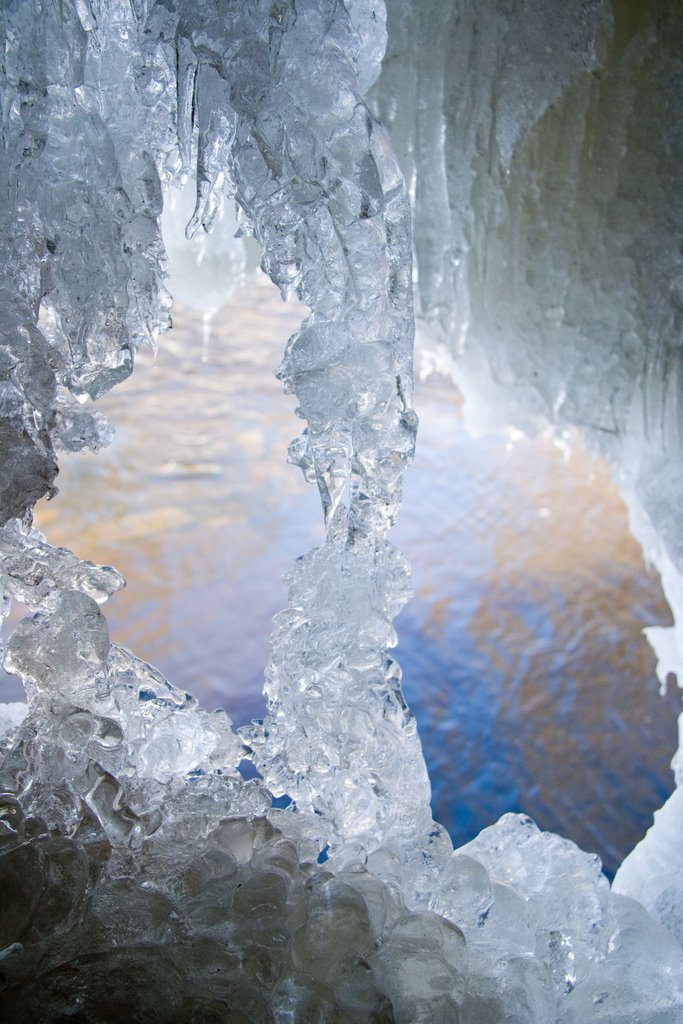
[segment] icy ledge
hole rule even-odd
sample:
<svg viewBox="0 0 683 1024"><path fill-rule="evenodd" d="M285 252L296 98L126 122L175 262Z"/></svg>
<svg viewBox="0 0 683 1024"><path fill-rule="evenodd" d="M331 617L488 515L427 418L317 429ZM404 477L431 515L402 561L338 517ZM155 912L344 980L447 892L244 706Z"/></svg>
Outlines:
<svg viewBox="0 0 683 1024"><path fill-rule="evenodd" d="M53 3L8 3L0 13L4 37L2 187L8 197L0 237L3 272L3 591L32 610L7 641L6 665L25 680L29 711L3 711L0 828L2 1017L11 1021L371 1022L490 1024L501 1022L676 1022L683 1015L682 948L638 903L610 891L597 859L519 816L507 816L459 852L429 814L429 786L413 720L401 697L400 670L387 653L395 641L391 621L409 594L408 567L384 536L399 509L401 477L413 450L411 265L408 196L388 139L361 99L378 72L385 41L383 11L377 4L315 2ZM284 293L294 289L312 312L289 344L278 375L297 395L306 430L290 447L290 458L320 490L327 542L300 560L289 578L290 605L276 620L267 681L268 717L239 739L224 712L210 713L110 639L101 606L124 583L118 573L51 547L30 525L28 509L54 486L57 448L98 447L109 432L87 403L130 373L137 347L168 323L160 230L162 186L193 169L199 198L190 228L209 226L227 195L238 199L244 232L253 233L264 248L263 266ZM246 743L263 779L245 782L237 770ZM294 802L286 811L273 808L273 797L287 794Z"/></svg>

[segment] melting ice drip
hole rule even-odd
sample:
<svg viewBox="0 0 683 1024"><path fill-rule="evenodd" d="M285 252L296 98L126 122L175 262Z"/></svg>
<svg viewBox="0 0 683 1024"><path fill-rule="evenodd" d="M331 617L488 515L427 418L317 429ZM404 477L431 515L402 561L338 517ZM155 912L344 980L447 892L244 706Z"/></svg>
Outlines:
<svg viewBox="0 0 683 1024"><path fill-rule="evenodd" d="M635 902L610 892L596 859L510 815L455 855L448 835L430 820L429 788L415 727L401 697L400 672L386 652L395 641L391 621L409 594L407 564L384 538L399 505L401 475L412 454L416 422L410 407L412 326L409 217L406 190L386 136L361 99L377 74L385 40L382 9L376 3L309 0L51 4L4 6L2 193L10 198L2 214L2 589L33 610L8 641L6 664L25 680L29 708L3 710L0 957L2 1019L99 1021L364 1022L678 1021L683 1011L680 945ZM308 424L289 456L320 489L328 538L291 573L289 606L276 620L267 682L268 718L245 735L263 780L244 782L236 768L244 750L225 713L210 713L110 639L99 605L123 584L120 575L53 548L30 525L28 509L54 486L56 449L96 448L107 440L108 428L86 405L131 372L135 350L169 322L160 237L161 187L195 169L199 202L190 228L209 227L226 196L237 198L245 228L262 243L264 267L284 293L295 289L312 313L291 341L279 372ZM273 809L271 797L287 793L295 803L289 810Z"/></svg>

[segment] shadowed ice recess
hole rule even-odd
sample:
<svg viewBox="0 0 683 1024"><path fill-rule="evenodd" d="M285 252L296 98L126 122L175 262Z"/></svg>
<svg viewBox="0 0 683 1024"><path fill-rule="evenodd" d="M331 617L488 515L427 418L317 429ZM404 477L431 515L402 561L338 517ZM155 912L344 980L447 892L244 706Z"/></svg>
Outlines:
<svg viewBox="0 0 683 1024"><path fill-rule="evenodd" d="M673 793L667 771L683 666L680 170L683 12L666 1L428 0L320 0L39 0L1 4L0 293L0 614L9 620L3 662L27 700L0 706L0 1017L14 1024L165 1024L681 1024L683 1017L683 752L675 754ZM235 234L260 245L261 268L284 297L297 296L302 323L253 282L223 302L255 258ZM595 848L615 867L662 798L653 826L608 881ZM443 369L414 389L413 342L417 321L419 370ZM286 578L265 652L273 589L283 567ZM194 210L183 213L175 189L195 189ZM89 456L113 441L103 408L121 428L107 455ZM57 479L59 456L87 450ZM120 568L142 589L128 603ZM276 358L272 338L294 331ZM33 525L37 502L47 538ZM661 580L643 569L638 546ZM172 681L140 655L162 662Z"/></svg>

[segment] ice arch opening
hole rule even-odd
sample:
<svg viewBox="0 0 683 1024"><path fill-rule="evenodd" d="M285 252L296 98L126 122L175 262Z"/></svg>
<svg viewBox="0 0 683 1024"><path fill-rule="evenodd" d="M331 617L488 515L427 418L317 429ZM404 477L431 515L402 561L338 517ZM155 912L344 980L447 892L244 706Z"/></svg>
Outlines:
<svg viewBox="0 0 683 1024"><path fill-rule="evenodd" d="M600 856L609 878L650 825L654 810L669 796L677 695L658 696L652 651L641 627L670 619L656 574L643 572L642 555L628 534L627 514L603 462L592 460L577 438L567 458L549 440L470 439L462 424L457 388L437 374L416 384L415 405L420 417L419 442L393 540L412 562L413 596L395 623L405 697L416 719L431 782L433 814L459 846L511 809L528 813L542 829L559 833ZM239 289L212 322L204 363L203 317L173 302L173 331L165 334L157 356L141 351L132 378L96 404L117 426L113 443L100 453L61 460L58 501L38 503L35 524L56 545L78 544L79 557L116 566L128 584L106 608L111 639L133 650L209 708L225 707L236 726L264 715L262 688L272 616L287 603L282 578L298 555L321 542L318 496L281 457L290 439L294 403L271 373L302 314L293 302L283 303L267 279ZM21 700L21 683L13 679L4 699ZM228 445L221 430L228 417L233 426ZM581 559L577 561L576 525L581 523Z"/></svg>
<svg viewBox="0 0 683 1024"><path fill-rule="evenodd" d="M361 100L377 75L385 41L383 13L379 5L298 3L9 4L2 13L5 45L3 189L8 198L2 236L7 301L3 441L5 464L4 587L37 610L8 641L7 663L24 677L30 702L27 717L4 711L2 868L9 897L2 923L3 1010L9 1019L140 1020L353 1021L676 1020L681 1011L680 946L638 903L610 891L594 859L522 818L507 818L457 854L429 813L427 779L413 722L402 700L391 620L408 593L407 565L384 538L399 506L401 473L410 459L416 423L410 407L412 312L408 196L386 133ZM290 446L290 457L320 489L327 542L301 560L290 577L290 606L276 621L268 679L269 717L247 737L265 783L244 783L234 769L242 748L225 715L211 715L128 652L111 644L99 605L122 584L118 574L46 545L31 529L24 511L55 484L55 447L98 447L107 429L86 404L129 374L137 347L155 337L168 312L160 241L161 179L181 176L193 164L199 181L196 222L208 226L226 188L232 191L264 248L264 267L282 290L296 289L313 313L289 345L279 373L297 394L307 431ZM273 810L272 795L293 795L297 813Z"/></svg>

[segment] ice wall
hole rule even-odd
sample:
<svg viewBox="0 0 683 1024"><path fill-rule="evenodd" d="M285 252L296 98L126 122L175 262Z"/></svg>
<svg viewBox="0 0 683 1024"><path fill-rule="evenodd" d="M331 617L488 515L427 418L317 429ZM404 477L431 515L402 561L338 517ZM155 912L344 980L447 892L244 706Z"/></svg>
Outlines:
<svg viewBox="0 0 683 1024"><path fill-rule="evenodd" d="M418 309L428 343L457 358L456 376L464 392L471 427L513 423L529 432L577 425L594 448L610 460L631 503L634 528L662 572L674 608L681 602L674 580L683 563L683 537L678 518L683 492L679 453L681 441L681 259L679 243L681 215L681 13L675 5L529 3L524 5L441 3L413 5L395 0L389 4L390 48L372 104L391 127L401 162L413 183ZM656 640L665 660L661 674L678 669L682 644L677 635Z"/></svg>
<svg viewBox="0 0 683 1024"><path fill-rule="evenodd" d="M409 594L408 566L385 538L400 504L402 474L411 458L417 422L411 407L413 325L409 196L386 132L362 100L377 75L386 40L384 10L371 2L193 0L107 3L9 2L0 12L3 38L1 183L7 199L0 242L3 278L2 590L31 611L8 640L5 664L24 679L29 707L1 712L0 829L2 1016L6 1020L304 1022L421 1022L678 1021L683 1013L682 949L635 901L611 892L596 859L520 816L507 816L460 852L430 816L428 782L413 718L403 702L391 621ZM97 448L109 432L89 403L130 373L137 348L169 324L166 261L159 230L163 187L195 178L198 201L187 231L209 228L225 202L237 200L242 228L263 246L263 267L284 294L294 289L312 313L289 343L277 375L297 397L305 428L288 455L320 492L327 541L298 561L289 579L289 606L276 619L266 683L268 717L238 738L225 712L209 712L111 639L100 606L124 584L118 573L51 546L30 524L30 508L41 495L54 494L57 449ZM262 778L244 782L237 765L248 753Z"/></svg>
<svg viewBox="0 0 683 1024"><path fill-rule="evenodd" d="M582 4L534 0L524 4L454 0L420 4L393 0L388 3L389 48L371 106L390 127L402 167L412 185L419 332L427 358L453 374L464 396L466 421L473 431L513 426L532 435L551 426L560 437L567 428L579 427L591 448L609 460L628 506L631 528L647 559L658 568L676 624L646 631L659 659L658 674L663 685L671 672L683 680L683 461L683 337L680 236L683 208L680 168L683 164L682 106L683 26L681 7L663 0L648 5L626 2ZM656 856L661 892L651 877L639 889L633 866L616 881L654 905L683 902L683 823L677 798L667 810L666 856Z"/></svg>

